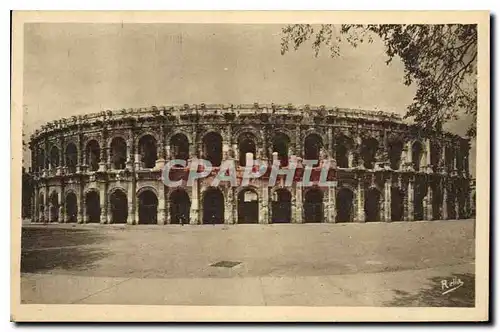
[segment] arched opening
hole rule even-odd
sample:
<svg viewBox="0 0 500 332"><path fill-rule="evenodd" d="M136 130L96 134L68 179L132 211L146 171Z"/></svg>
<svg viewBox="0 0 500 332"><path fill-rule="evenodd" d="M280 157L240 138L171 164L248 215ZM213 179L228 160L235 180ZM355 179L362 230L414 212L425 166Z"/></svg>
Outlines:
<svg viewBox="0 0 500 332"><path fill-rule="evenodd" d="M272 142L272 149L273 153L277 151L278 157L278 159L281 167L287 167L289 162L288 149L290 141L287 135L286 135L282 133L278 133L273 137Z"/></svg>
<svg viewBox="0 0 500 332"><path fill-rule="evenodd" d="M445 168L447 172L451 172L453 170L454 166L454 158L453 151L452 147L448 146L446 146L445 149Z"/></svg>
<svg viewBox="0 0 500 332"><path fill-rule="evenodd" d="M457 218L460 219L466 218L466 192L465 188L461 187L460 187L458 191L457 196L459 208L459 216L458 214Z"/></svg>
<svg viewBox="0 0 500 332"><path fill-rule="evenodd" d="M350 189L346 188L342 188L337 192L336 199L336 205L337 209L336 222L352 222L354 218L353 212L354 208L353 204L354 194Z"/></svg>
<svg viewBox="0 0 500 332"><path fill-rule="evenodd" d="M443 198L443 194L440 185L435 185L433 186L432 205L432 214L433 220L438 220L442 219L441 208L442 210Z"/></svg>
<svg viewBox="0 0 500 332"><path fill-rule="evenodd" d="M418 141L417 141L413 143L412 148L412 161L414 170L418 172L420 169L421 165L421 161L423 153L423 148L422 144Z"/></svg>
<svg viewBox="0 0 500 332"><path fill-rule="evenodd" d="M52 146L52 147L50 151L50 162L51 168L54 168L59 166L60 165L59 161L59 150L56 146Z"/></svg>
<svg viewBox="0 0 500 332"><path fill-rule="evenodd" d="M242 135L241 135L238 140L239 160L239 165L242 166L246 166L246 154L248 153L252 153L254 161L256 157L256 140L255 138L252 134L246 133ZM252 166L253 165L248 165L248 166Z"/></svg>
<svg viewBox="0 0 500 332"><path fill-rule="evenodd" d="M99 195L97 191L91 191L86 194L85 199L86 208L87 222L90 223L99 223L100 221L100 202Z"/></svg>
<svg viewBox="0 0 500 332"><path fill-rule="evenodd" d="M53 191L55 192L52 192L49 198L50 214L50 222L58 222L59 220L59 200L57 192Z"/></svg>
<svg viewBox="0 0 500 332"><path fill-rule="evenodd" d="M427 186L425 183L418 181L420 182L415 182L414 193L414 198L413 202L414 206L413 208L414 218L412 218L416 221L419 221L424 219L424 206L423 201L427 193Z"/></svg>
<svg viewBox="0 0 500 332"><path fill-rule="evenodd" d="M438 170L440 162L441 151L439 145L438 146L437 142L431 141L430 148L430 162L432 166L433 172L438 172Z"/></svg>
<svg viewBox="0 0 500 332"><path fill-rule="evenodd" d="M170 224L188 224L190 219L189 217L191 204L189 196L184 190L180 189L176 189L171 193L170 198Z"/></svg>
<svg viewBox="0 0 500 332"><path fill-rule="evenodd" d="M89 167L90 171L97 171L99 167L100 159L100 148L99 144L96 140L93 140L89 141L86 147L86 160Z"/></svg>
<svg viewBox="0 0 500 332"><path fill-rule="evenodd" d="M203 197L203 224L224 224L224 196L220 189L216 188L208 188Z"/></svg>
<svg viewBox="0 0 500 332"><path fill-rule="evenodd" d="M115 224L126 223L128 215L128 209L127 196L125 192L121 190L115 190L110 196L111 220L111 222Z"/></svg>
<svg viewBox="0 0 500 332"><path fill-rule="evenodd" d="M239 192L238 197L238 223L247 224L258 223L259 219L259 214L258 195L256 191L249 188L245 188Z"/></svg>
<svg viewBox="0 0 500 332"><path fill-rule="evenodd" d="M400 189L396 187L392 187L391 190L391 220L394 221L403 221L404 217L404 193Z"/></svg>
<svg viewBox="0 0 500 332"><path fill-rule="evenodd" d="M158 199L156 195L153 191L149 190L144 190L138 195L139 205L139 212L138 210L139 219L138 224L157 224L157 215Z"/></svg>
<svg viewBox="0 0 500 332"><path fill-rule="evenodd" d="M354 143L352 139L344 135L341 135L335 138L335 158L337 167L342 168L350 168L349 159L349 154L353 147Z"/></svg>
<svg viewBox="0 0 500 332"><path fill-rule="evenodd" d="M364 210L365 212L366 222L372 222L381 220L380 216L380 212L381 200L382 196L379 190L375 188L371 188L365 192Z"/></svg>
<svg viewBox="0 0 500 332"><path fill-rule="evenodd" d="M145 135L140 138L139 143L139 153L141 157L143 168L154 168L156 163L157 157L157 146L156 139L151 135Z"/></svg>
<svg viewBox="0 0 500 332"><path fill-rule="evenodd" d="M319 167L320 151L323 145L322 137L316 134L310 134L305 138L304 145L304 159L309 160L314 160L318 161L312 166L314 167Z"/></svg>
<svg viewBox="0 0 500 332"><path fill-rule="evenodd" d="M40 172L44 169L46 168L46 164L45 151L46 150L42 149L39 151L38 158L38 169Z"/></svg>
<svg viewBox="0 0 500 332"><path fill-rule="evenodd" d="M291 223L291 194L287 189L280 188L275 191L273 195L272 210L272 223Z"/></svg>
<svg viewBox="0 0 500 332"><path fill-rule="evenodd" d="M390 165L391 169L395 170L399 170L401 163L401 156L403 148L403 142L399 140L395 140L388 143L388 150Z"/></svg>
<svg viewBox="0 0 500 332"><path fill-rule="evenodd" d="M317 188L312 188L305 193L304 202L304 222L309 223L319 223L323 222L324 215L323 210L323 191Z"/></svg>
<svg viewBox="0 0 500 332"><path fill-rule="evenodd" d="M77 222L77 212L78 214L77 199L75 193L71 192L66 195L65 204L66 213L67 221L70 222Z"/></svg>
<svg viewBox="0 0 500 332"><path fill-rule="evenodd" d="M378 148L378 141L374 138L367 138L362 140L361 152L361 156L363 160L363 164L365 168L369 169L373 169L375 164L375 158Z"/></svg>
<svg viewBox="0 0 500 332"><path fill-rule="evenodd" d="M124 169L125 169L127 157L127 145L124 139L120 137L115 137L111 142L111 162L112 168L117 170Z"/></svg>
<svg viewBox="0 0 500 332"><path fill-rule="evenodd" d="M65 156L65 160L66 160L65 164L67 168L69 173L74 173L76 172L77 160L77 148L75 144L74 143L70 143L66 145Z"/></svg>
<svg viewBox="0 0 500 332"><path fill-rule="evenodd" d="M220 134L214 132L210 132L203 137L203 153L206 159L209 160L214 167L219 167L221 164L223 155L222 154L222 138Z"/></svg>
<svg viewBox="0 0 500 332"><path fill-rule="evenodd" d="M171 151L171 152L173 159L178 159L187 161L189 157L189 142L187 138L184 134L178 133L173 136L170 141Z"/></svg>

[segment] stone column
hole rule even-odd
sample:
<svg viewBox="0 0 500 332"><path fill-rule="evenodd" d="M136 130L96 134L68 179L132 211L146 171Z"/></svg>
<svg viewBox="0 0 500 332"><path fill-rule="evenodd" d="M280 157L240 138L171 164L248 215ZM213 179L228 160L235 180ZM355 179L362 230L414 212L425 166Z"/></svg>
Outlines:
<svg viewBox="0 0 500 332"><path fill-rule="evenodd" d="M157 220L157 224L162 225L164 225L166 221L165 218L165 186L163 183L159 183L158 198Z"/></svg>
<svg viewBox="0 0 500 332"><path fill-rule="evenodd" d="M426 139L425 142L426 146L425 148L426 152L426 156L425 169L431 170L432 169L431 160L431 144L430 139Z"/></svg>
<svg viewBox="0 0 500 332"><path fill-rule="evenodd" d="M264 183L262 186L261 197L261 208L259 212L259 223L265 224L269 224L271 220L270 221L269 200L269 190L268 186Z"/></svg>
<svg viewBox="0 0 500 332"><path fill-rule="evenodd" d="M408 206L406 220L409 221L413 221L414 219L414 180L415 179L411 178L408 181L407 198L408 202L407 203L407 208Z"/></svg>
<svg viewBox="0 0 500 332"><path fill-rule="evenodd" d="M357 204L356 209L357 207L356 221L361 223L365 222L366 218L365 219L364 202L364 198L365 194L364 191L364 184L362 179L358 179L357 190Z"/></svg>
<svg viewBox="0 0 500 332"><path fill-rule="evenodd" d="M108 200L106 188L106 184L104 181L99 183L99 188L100 208L101 206L100 215L100 224L104 224L108 223Z"/></svg>
<svg viewBox="0 0 500 332"><path fill-rule="evenodd" d="M234 196L233 189L230 185L226 190L226 198L224 212L224 223L227 224L234 224L233 216Z"/></svg>
<svg viewBox="0 0 500 332"><path fill-rule="evenodd" d="M200 211L199 204L199 198L200 200L199 193L199 179L195 179L197 180L193 181L191 199L190 220L190 224L191 224L195 225L200 223L199 218Z"/></svg>
<svg viewBox="0 0 500 332"><path fill-rule="evenodd" d="M425 207L426 209L426 220L432 220L433 218L433 192L432 187L429 183L427 191L426 200L427 206Z"/></svg>
<svg viewBox="0 0 500 332"><path fill-rule="evenodd" d="M384 184L384 212L383 221L387 222L391 222L392 220L392 203L391 205L392 200L391 193L392 186L391 177L387 178Z"/></svg>
<svg viewBox="0 0 500 332"><path fill-rule="evenodd" d="M331 223L335 223L336 221L336 193L337 181L334 181L334 185L329 187L328 188L328 206L326 211L327 213L327 222Z"/></svg>
<svg viewBox="0 0 500 332"><path fill-rule="evenodd" d="M444 220L448 219L448 214L447 205L448 195L446 183L443 183L443 194L442 209L442 219ZM443 182L447 181L444 179L443 179Z"/></svg>
<svg viewBox="0 0 500 332"><path fill-rule="evenodd" d="M129 183L128 181L127 192L127 206L128 210L127 219L127 224L132 225L136 224L137 220L135 214L136 210L135 207L135 179L133 176Z"/></svg>
<svg viewBox="0 0 500 332"><path fill-rule="evenodd" d="M302 197L303 192L303 188L299 186L295 185L292 189L292 218L293 218L292 222L297 223L303 223L303 201ZM295 188L295 195L293 195L293 188Z"/></svg>

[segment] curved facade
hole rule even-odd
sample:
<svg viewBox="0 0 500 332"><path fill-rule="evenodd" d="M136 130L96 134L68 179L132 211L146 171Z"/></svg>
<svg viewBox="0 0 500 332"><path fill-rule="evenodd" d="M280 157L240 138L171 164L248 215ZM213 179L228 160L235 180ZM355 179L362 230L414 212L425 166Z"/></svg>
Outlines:
<svg viewBox="0 0 500 332"><path fill-rule="evenodd" d="M399 116L387 113L312 106L296 107L289 105L207 105L203 104L110 111L64 119L46 124L30 138L34 184L32 214L34 222L122 223L134 224L273 223L403 221L466 218L470 216L469 141L453 134L431 132L403 122ZM194 158L209 159L215 167L228 159L234 159L240 173L249 156L268 162L277 158L285 170L290 159L319 159L318 166L325 160L331 161L330 166L335 178L335 187L300 187L296 182L286 187L282 177L270 188L265 178L254 179L246 186L231 187L226 181L215 187L210 186L213 174L189 187L169 188L161 180L163 166L169 159L182 159L188 162ZM173 172L181 176L186 173L186 168L176 168Z"/></svg>

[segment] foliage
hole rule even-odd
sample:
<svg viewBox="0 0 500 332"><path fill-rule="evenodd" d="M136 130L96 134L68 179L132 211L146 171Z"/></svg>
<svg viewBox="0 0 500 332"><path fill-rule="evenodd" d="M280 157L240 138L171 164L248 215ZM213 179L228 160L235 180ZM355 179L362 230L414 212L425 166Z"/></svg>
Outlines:
<svg viewBox="0 0 500 332"><path fill-rule="evenodd" d="M332 57L340 55L340 46L343 41L354 47L363 42L373 42L374 38L380 38L384 44L389 64L396 57L400 58L404 66L404 85L415 84L417 89L412 103L408 107L405 118L412 118L418 124L430 129L441 130L443 123L457 118L461 112L473 117L473 122L466 133L473 138L476 134L477 106L477 30L476 25L449 24L445 25L322 25L318 27L305 24L285 26L282 31L281 53L284 54L289 51L290 44L295 51L308 40L312 40L312 47L317 57L322 47L327 47Z"/></svg>

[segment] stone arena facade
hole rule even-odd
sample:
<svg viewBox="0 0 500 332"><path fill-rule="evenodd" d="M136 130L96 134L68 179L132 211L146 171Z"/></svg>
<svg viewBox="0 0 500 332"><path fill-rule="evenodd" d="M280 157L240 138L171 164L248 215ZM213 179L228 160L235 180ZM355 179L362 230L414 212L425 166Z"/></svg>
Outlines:
<svg viewBox="0 0 500 332"><path fill-rule="evenodd" d="M73 117L48 123L32 135L30 142L34 188L32 206L32 222L157 224L272 223L406 221L469 218L472 212L469 167L469 140L449 133L425 130L417 126L404 123L400 116L388 113L324 107L281 105L208 105L203 104L110 111ZM251 181L248 186L233 187L223 181L216 187L209 186L214 173L188 187L168 188L162 181L162 169L169 159L187 160L188 166L173 169L169 175L183 178L186 173L193 158L206 158L216 167L229 158L236 162L238 175L251 157L269 163L276 158L285 170L290 160L319 159L313 174L328 160L334 186L324 187L316 186L302 187L295 182L290 186L285 185L283 175L271 188L265 176Z"/></svg>

